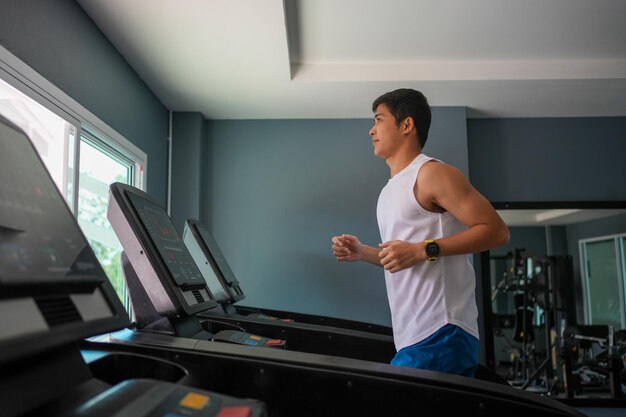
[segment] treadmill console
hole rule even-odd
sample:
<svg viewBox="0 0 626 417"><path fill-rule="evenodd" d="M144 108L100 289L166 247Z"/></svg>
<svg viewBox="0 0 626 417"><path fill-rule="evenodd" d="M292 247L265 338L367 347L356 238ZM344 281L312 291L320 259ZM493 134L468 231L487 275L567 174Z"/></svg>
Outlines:
<svg viewBox="0 0 626 417"><path fill-rule="evenodd" d="M202 275L165 210L146 193L134 187L119 183L115 183L110 185L110 192L107 216L129 260L158 314L165 317L181 317L194 314L217 306Z"/></svg>
<svg viewBox="0 0 626 417"><path fill-rule="evenodd" d="M186 248L175 229L169 217L160 207L156 207L152 202L134 192L129 192L127 195L136 211L149 236L163 259L175 282L180 288L185 289L194 287L200 289L204 288L204 283L200 276L193 260L189 255Z"/></svg>
<svg viewBox="0 0 626 417"><path fill-rule="evenodd" d="M204 224L196 220L190 219L185 222L183 239L196 263L204 276L208 286L211 291L216 297L216 301L223 305L225 312L230 313L234 307L229 305L245 298L245 295L239 283L216 242ZM290 323L294 321L290 319L280 318L260 313L248 313L245 317L269 320L278 320Z"/></svg>
<svg viewBox="0 0 626 417"><path fill-rule="evenodd" d="M0 364L46 350L76 340L121 328L129 324L127 315L101 266L60 193L26 134L0 116L0 352Z"/></svg>
<svg viewBox="0 0 626 417"><path fill-rule="evenodd" d="M207 282L214 294L221 294L215 299L221 303L227 303L232 304L245 298L245 294L241 288L239 283L219 247L206 226L195 220L190 219L186 221L183 236L184 242L188 247L194 259L198 265L206 265L202 271L207 278Z"/></svg>

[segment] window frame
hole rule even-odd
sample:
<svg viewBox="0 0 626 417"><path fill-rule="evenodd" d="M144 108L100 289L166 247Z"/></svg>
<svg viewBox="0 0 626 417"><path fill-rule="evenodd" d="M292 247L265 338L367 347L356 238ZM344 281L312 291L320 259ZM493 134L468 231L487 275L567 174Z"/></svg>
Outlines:
<svg viewBox="0 0 626 417"><path fill-rule="evenodd" d="M79 160L79 149L78 142L84 131L101 140L118 152L129 157L136 165L134 186L144 191L147 191L147 179L148 159L147 154L45 78L0 45L0 78L18 90L75 126L77 130L74 147L75 151L73 156L75 169L74 176L75 184L78 184ZM74 186L71 211L76 214L78 191L78 187Z"/></svg>
<svg viewBox="0 0 626 417"><path fill-rule="evenodd" d="M623 246L626 239L626 233L608 235L582 239L579 240L579 249L580 269L583 288L584 319L586 324L592 324L593 317L591 317L590 292L590 287L587 263L588 258L586 244L603 241L612 241L614 249L616 253L616 268L620 301L621 319L621 328L626 328L626 284L624 280L626 276L626 260L624 256Z"/></svg>

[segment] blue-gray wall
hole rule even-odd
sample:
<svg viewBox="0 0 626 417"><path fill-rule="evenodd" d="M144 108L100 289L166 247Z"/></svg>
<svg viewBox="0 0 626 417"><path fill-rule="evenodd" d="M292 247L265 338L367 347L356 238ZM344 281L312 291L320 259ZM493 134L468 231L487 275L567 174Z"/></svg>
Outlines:
<svg viewBox="0 0 626 417"><path fill-rule="evenodd" d="M206 122L200 113L192 112L174 112L172 116L172 170L171 209L170 216L175 226L182 235L185 221L190 218L197 220L204 221L204 184L208 180L202 163L204 159L206 139Z"/></svg>
<svg viewBox="0 0 626 417"><path fill-rule="evenodd" d="M556 256L571 255L570 251L568 247L567 236L567 226L548 226L548 231L551 241L551 246L550 250L545 254L552 256Z"/></svg>
<svg viewBox="0 0 626 417"><path fill-rule="evenodd" d="M72 0L3 0L0 4L0 44L28 65L142 150L148 155L148 192L164 204L166 199L168 115L167 110L154 95L76 2Z"/></svg>
<svg viewBox="0 0 626 417"><path fill-rule="evenodd" d="M377 245L380 241L375 212L378 194L389 178L389 170L384 161L374 156L368 132L372 121L364 119L347 120L213 121L209 123L205 169L207 199L206 216L208 225L248 296L242 304L334 316L390 325L389 311L382 269L365 263L337 263L331 252L331 236L343 233L357 234L365 244ZM425 152L457 166L467 173L468 167L467 154L466 117L464 108L434 108L433 123Z"/></svg>
<svg viewBox="0 0 626 417"><path fill-rule="evenodd" d="M491 201L591 201L626 200L626 117L607 118L483 119L468 119L468 128L470 177L474 185Z"/></svg>

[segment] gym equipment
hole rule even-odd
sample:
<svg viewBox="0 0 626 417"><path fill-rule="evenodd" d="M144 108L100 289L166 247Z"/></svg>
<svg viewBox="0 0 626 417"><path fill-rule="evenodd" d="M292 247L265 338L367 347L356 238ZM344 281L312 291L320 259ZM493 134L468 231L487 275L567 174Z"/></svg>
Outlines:
<svg viewBox="0 0 626 417"><path fill-rule="evenodd" d="M584 326L567 324L575 321L575 310L573 306L572 285L567 284L572 273L571 256L547 257L532 256L523 249L516 249L507 256L511 266L493 291L492 302L501 294L513 292L515 314L513 340L505 338L515 359L512 364L514 379L512 383L523 389L531 388L547 395L564 395L569 399L590 395L607 394L613 399L623 398L621 383L626 384L626 373L623 368L626 349L626 331L613 332L612 327L601 325L590 325ZM533 328L543 327L543 336L545 343L545 351L539 353ZM497 334L504 336L501 325L495 324ZM542 321L538 324L534 316L536 311L540 312Z"/></svg>
<svg viewBox="0 0 626 417"><path fill-rule="evenodd" d="M530 256L524 248L516 248L506 256L509 266L492 294L492 301L496 300L499 294L512 293L514 313L514 327L512 341L505 337L499 326L495 326L496 333L504 337L512 353L511 374L512 382L524 389L531 387L536 390L547 393L552 393L559 388L557 375L555 375L556 365L553 361L552 348L552 330L555 324L554 317L555 313L554 304L554 258ZM544 331L542 336L545 343L545 350L541 355L537 351L535 328L538 321ZM540 388L536 383L537 377L543 373ZM535 317L536 310L540 313L539 318Z"/></svg>
<svg viewBox="0 0 626 417"><path fill-rule="evenodd" d="M626 349L626 330L614 332L613 326L601 325L570 325L563 331L563 345L561 353L563 360L564 375L567 397L572 398L579 395L602 392L609 392L612 398L624 398L622 384L626 384L626 371L625 367Z"/></svg>

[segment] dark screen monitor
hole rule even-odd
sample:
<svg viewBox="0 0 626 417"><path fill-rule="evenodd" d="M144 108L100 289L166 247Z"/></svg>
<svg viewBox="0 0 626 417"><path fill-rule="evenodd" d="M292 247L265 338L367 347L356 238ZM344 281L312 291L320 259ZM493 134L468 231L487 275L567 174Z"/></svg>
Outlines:
<svg viewBox="0 0 626 417"><path fill-rule="evenodd" d="M115 183L110 186L109 206L107 216L124 249L125 254L153 305L159 315L172 318L192 315L212 308L217 305L201 273L167 213L150 195L134 187L119 183Z"/></svg>
<svg viewBox="0 0 626 417"><path fill-rule="evenodd" d="M185 222L185 227L183 235L184 241L198 265L205 266L202 271L211 290L216 296L216 300L221 303L228 303L232 304L245 298L245 295L242 290L239 283L219 247L206 226L196 220L190 219Z"/></svg>
<svg viewBox="0 0 626 417"><path fill-rule="evenodd" d="M0 364L9 361L98 334L122 328L128 325L128 316L82 232L35 149L25 133L0 115L0 352Z"/></svg>

